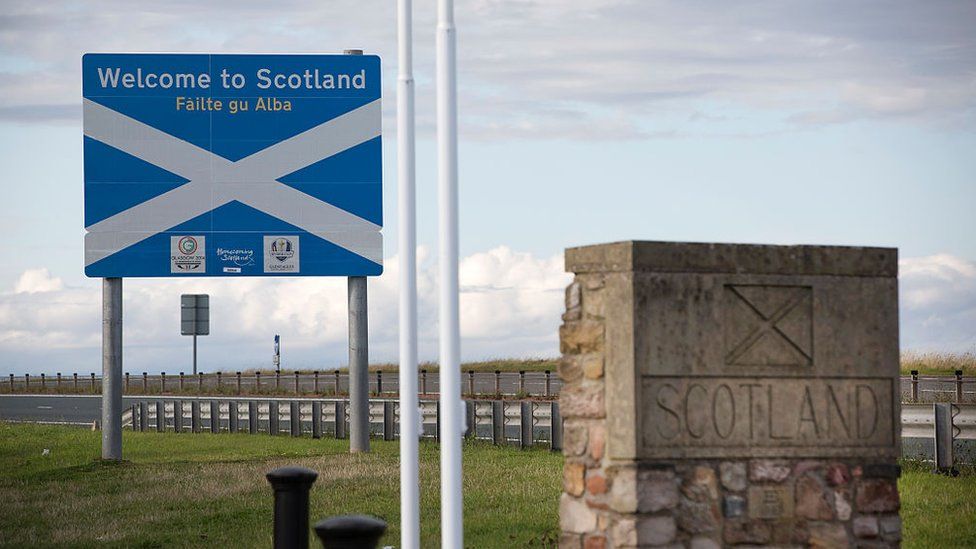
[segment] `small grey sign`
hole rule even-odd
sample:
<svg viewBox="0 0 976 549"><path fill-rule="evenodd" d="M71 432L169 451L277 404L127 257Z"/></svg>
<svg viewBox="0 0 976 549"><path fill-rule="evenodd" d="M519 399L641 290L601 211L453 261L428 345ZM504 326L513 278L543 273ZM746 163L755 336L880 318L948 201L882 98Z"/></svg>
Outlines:
<svg viewBox="0 0 976 549"><path fill-rule="evenodd" d="M205 294L183 294L181 297L181 335L209 335L209 295Z"/></svg>

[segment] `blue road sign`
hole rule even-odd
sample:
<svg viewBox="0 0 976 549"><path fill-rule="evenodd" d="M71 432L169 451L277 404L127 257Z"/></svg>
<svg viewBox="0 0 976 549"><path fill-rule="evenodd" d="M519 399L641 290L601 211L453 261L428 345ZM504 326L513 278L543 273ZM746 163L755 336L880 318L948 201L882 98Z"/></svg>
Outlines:
<svg viewBox="0 0 976 549"><path fill-rule="evenodd" d="M85 200L85 273L91 277L262 276L370 276L382 273L382 181L380 60L377 56L331 55L86 54L83 58Z"/></svg>

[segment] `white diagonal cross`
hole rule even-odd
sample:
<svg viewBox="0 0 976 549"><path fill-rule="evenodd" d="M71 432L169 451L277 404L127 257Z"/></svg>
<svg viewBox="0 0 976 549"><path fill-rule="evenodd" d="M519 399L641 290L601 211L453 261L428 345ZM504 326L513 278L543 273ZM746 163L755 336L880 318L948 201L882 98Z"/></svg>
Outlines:
<svg viewBox="0 0 976 549"><path fill-rule="evenodd" d="M85 265L90 265L131 245L235 200L302 229L376 263L382 262L382 240L378 225L277 181L281 177L379 136L381 132L380 99L374 101L235 162L226 159L85 98L84 103L84 135L185 178L189 182L87 227Z"/></svg>

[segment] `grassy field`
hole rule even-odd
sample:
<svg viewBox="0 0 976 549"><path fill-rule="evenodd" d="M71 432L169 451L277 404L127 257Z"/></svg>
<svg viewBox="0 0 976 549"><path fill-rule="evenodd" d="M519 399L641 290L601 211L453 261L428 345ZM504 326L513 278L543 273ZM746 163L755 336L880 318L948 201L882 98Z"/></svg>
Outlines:
<svg viewBox="0 0 976 549"><path fill-rule="evenodd" d="M952 376L956 370L962 370L964 376L976 376L976 352L956 353L922 353L907 351L902 353L901 360L901 371L903 375L907 375L913 370L918 370L921 375L941 375Z"/></svg>
<svg viewBox="0 0 976 549"><path fill-rule="evenodd" d="M126 462L116 465L98 463L99 433L74 428L0 424L0 546L50 546L162 547L166 546L269 547L271 542L272 494L263 474L279 465L298 464L315 469L321 474L311 493L312 521L337 514L368 513L390 522L385 544L398 545L398 468L396 444L373 441L373 454L348 456L344 441L241 435L124 433ZM476 443L465 446L465 534L468 547L547 547L553 544L557 536L562 457L544 450L522 451ZM976 475L970 468L959 478L932 475L926 465L907 463L900 484L905 543L908 548L976 547ZM437 445L421 444L422 546L436 548L439 539Z"/></svg>
<svg viewBox="0 0 976 549"><path fill-rule="evenodd" d="M372 441L372 454L349 456L346 441L241 435L123 433L126 462L116 466L97 462L100 440L98 432L61 427L0 424L0 546L39 546L162 547L166 546L271 547L272 492L263 474L280 465L299 464L320 472L311 494L311 521L339 514L366 513L385 519L391 526L383 542L398 545L399 474L396 443ZM465 446L465 511L466 539L471 547L541 547L556 539L562 456L543 450L522 451L476 443ZM437 445L421 444L422 545L437 547L439 538Z"/></svg>
<svg viewBox="0 0 976 549"><path fill-rule="evenodd" d="M931 464L907 462L903 464L903 473L899 483L902 505L904 547L932 549L951 548L976 548L976 471L971 467L966 467L961 476L955 478L931 473Z"/></svg>

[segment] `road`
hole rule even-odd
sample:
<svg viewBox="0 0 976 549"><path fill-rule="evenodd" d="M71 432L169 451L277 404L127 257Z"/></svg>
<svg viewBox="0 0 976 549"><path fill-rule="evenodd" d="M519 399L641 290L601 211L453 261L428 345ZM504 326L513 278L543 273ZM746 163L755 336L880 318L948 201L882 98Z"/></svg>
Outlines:
<svg viewBox="0 0 976 549"><path fill-rule="evenodd" d="M75 424L90 424L101 417L101 395L0 395L0 420L59 422Z"/></svg>

